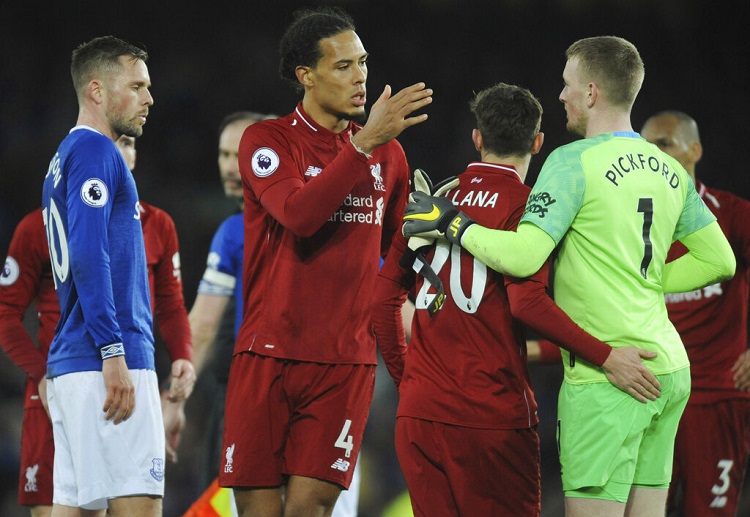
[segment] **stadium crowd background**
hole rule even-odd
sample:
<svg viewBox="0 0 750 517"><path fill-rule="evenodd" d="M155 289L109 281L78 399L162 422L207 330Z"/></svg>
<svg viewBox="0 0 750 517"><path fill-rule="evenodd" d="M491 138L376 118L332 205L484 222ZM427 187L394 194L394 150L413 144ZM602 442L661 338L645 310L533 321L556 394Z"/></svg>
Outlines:
<svg viewBox="0 0 750 517"><path fill-rule="evenodd" d="M300 97L278 78L278 40L294 9L306 5L333 4L343 6L356 20L360 37L369 53L368 107L373 104L387 82L396 90L422 80L435 91L429 121L400 135L411 167L423 167L435 180L459 172L476 157L470 138L472 117L467 106L473 92L501 81L528 87L543 102L545 145L531 166L527 183L532 184L547 153L573 138L565 131L565 113L558 100L566 46L580 37L610 34L626 37L638 47L646 66L646 80L632 113L636 131L650 114L663 109L678 109L693 115L701 130L704 152L697 175L708 184L750 199L750 182L745 146L750 138L748 87L750 64L747 10L738 1L660 0L344 0L333 2L212 2L193 8L174 1L105 4L80 0L49 4L4 1L0 5L0 254L4 258L13 230L22 217L40 204L42 180L59 141L76 121L77 105L69 74L70 53L75 46L98 35L112 34L147 48L155 103L138 144L138 160L135 173L141 198L166 210L174 218L180 238L184 291L188 309L192 304L213 232L235 208L223 195L216 164L218 123L229 112L245 109L282 115L291 111ZM404 487L392 447L393 420L397 401L391 380L381 369L363 453L364 469L360 516L376 516ZM15 504L24 375L0 353L0 516L29 515ZM188 422L177 465L168 465L164 515L178 516L200 494L195 475L202 438L205 395L212 385L202 378L187 406ZM540 408L543 467L543 516L563 515L554 435L556 394L562 374L557 364L531 367ZM740 516L750 512L747 482Z"/></svg>

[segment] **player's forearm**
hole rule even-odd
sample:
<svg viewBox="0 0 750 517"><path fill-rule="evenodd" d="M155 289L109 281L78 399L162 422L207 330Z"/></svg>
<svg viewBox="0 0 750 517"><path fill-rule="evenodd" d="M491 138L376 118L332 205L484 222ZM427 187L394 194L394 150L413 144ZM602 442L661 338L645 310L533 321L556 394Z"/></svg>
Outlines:
<svg viewBox="0 0 750 517"><path fill-rule="evenodd" d="M666 264L663 273L663 288L665 293L688 292L705 286L732 278L736 268L736 260L730 245L717 222L713 222L707 226L679 240L688 248L688 253L677 259Z"/></svg>
<svg viewBox="0 0 750 517"><path fill-rule="evenodd" d="M172 363L179 359L192 360L193 350L190 325L184 305L178 305L172 307L168 310L157 311L158 317L159 330Z"/></svg>
<svg viewBox="0 0 750 517"><path fill-rule="evenodd" d="M230 298L229 296L211 295L198 293L188 317L193 348L192 359L196 374L199 375L208 360L209 354L219 329L221 318L225 311Z"/></svg>
<svg viewBox="0 0 750 517"><path fill-rule="evenodd" d="M597 366L602 366L611 352L611 347L586 332L579 326L547 295L546 290L540 283L532 280L522 281L508 284L507 289L513 316L557 344Z"/></svg>
<svg viewBox="0 0 750 517"><path fill-rule="evenodd" d="M379 276L376 282L373 304L373 327L378 347L388 370L397 387L399 386L402 377L406 352L406 342L402 316L402 307L407 297L407 290L392 280L383 276Z"/></svg>
<svg viewBox="0 0 750 517"><path fill-rule="evenodd" d="M283 180L268 188L262 195L260 201L266 209L282 226L301 237L309 237L319 230L333 215L351 192L355 184L365 178L369 171L365 159L348 144L314 181L296 184L291 180Z"/></svg>
<svg viewBox="0 0 750 517"><path fill-rule="evenodd" d="M474 223L466 229L460 244L478 259L489 267L501 273L521 278L530 276L539 270L547 259L555 246L553 239L545 232L532 224L521 224L516 232L489 229Z"/></svg>
<svg viewBox="0 0 750 517"><path fill-rule="evenodd" d="M11 360L15 364L30 377L37 382L43 378L46 372L46 358L36 346L23 325L22 319L17 312L0 304L0 345Z"/></svg>

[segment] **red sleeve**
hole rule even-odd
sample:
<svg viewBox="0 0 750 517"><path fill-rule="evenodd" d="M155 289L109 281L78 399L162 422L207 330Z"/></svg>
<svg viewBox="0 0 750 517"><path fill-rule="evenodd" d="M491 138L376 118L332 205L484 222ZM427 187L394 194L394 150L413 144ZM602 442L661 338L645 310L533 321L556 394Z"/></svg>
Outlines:
<svg viewBox="0 0 750 517"><path fill-rule="evenodd" d="M159 329L172 362L181 359L192 360L192 339L182 288L178 239L175 226L173 221L166 212L160 211L161 238L163 239L163 252L155 269L155 316L158 323Z"/></svg>
<svg viewBox="0 0 750 517"><path fill-rule="evenodd" d="M388 147L392 161L394 170L401 170L402 172L396 176L397 182L393 188L394 194L390 197L387 208L385 211L386 217L384 221L382 234L383 238L381 244L381 253L384 258L391 245L394 236L401 233L404 212L410 190L410 171L406 156L401 145L398 141L394 140L383 148Z"/></svg>
<svg viewBox="0 0 750 517"><path fill-rule="evenodd" d="M544 266L534 277L526 279L518 279L506 276L506 285L512 313L514 317L564 348L597 366L602 366L611 352L611 347L587 333L572 320L554 302L547 292L545 283L540 281L536 277L541 274L546 278L548 266Z"/></svg>
<svg viewBox="0 0 750 517"><path fill-rule="evenodd" d="M415 272L400 267L399 260L406 248L405 240L399 231L394 237L392 245L386 257L376 282L373 301L373 328L378 348L389 372L398 389L402 378L407 347L401 314L402 307L407 297L408 292L415 282Z"/></svg>
<svg viewBox="0 0 750 517"><path fill-rule="evenodd" d="M44 235L43 222L40 210L24 218L17 227L11 242L3 273L0 279L0 345L11 360L29 376L37 382L43 378L46 372L46 356L36 346L23 324L24 315L36 296L40 285L45 262L49 262L48 252L46 248L46 240L41 247L39 234Z"/></svg>
<svg viewBox="0 0 750 517"><path fill-rule="evenodd" d="M558 363L561 361L561 355L559 347L550 341L543 339L538 340L539 352L539 357L538 362L543 364Z"/></svg>
<svg viewBox="0 0 750 517"><path fill-rule="evenodd" d="M305 182L299 173L286 175L280 166L274 174L282 178L259 191L258 198L263 206L275 220L297 236L308 237L318 231L341 205L356 183L369 175L367 160L355 150L352 145L346 145L336 158L327 165L314 181ZM258 145L258 137L254 135L253 126L249 127L243 135L239 151L239 162L243 178L252 178L254 173L252 169L252 153L263 145ZM293 158L289 154L278 157L281 164L294 164ZM275 148L276 152L281 152L286 143L279 143Z"/></svg>

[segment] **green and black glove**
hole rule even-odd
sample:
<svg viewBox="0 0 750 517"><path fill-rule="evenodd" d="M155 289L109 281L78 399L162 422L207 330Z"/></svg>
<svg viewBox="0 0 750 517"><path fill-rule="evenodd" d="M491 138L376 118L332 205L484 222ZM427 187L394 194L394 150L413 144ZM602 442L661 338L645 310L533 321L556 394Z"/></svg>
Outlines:
<svg viewBox="0 0 750 517"><path fill-rule="evenodd" d="M408 248L400 262L402 267L411 267L416 273L422 275L432 286L437 292L427 304L428 313L432 317L441 309L445 299L444 287L441 280L427 262L423 248L433 244L435 238L422 236L413 236L408 239ZM414 188L416 192L441 196L448 191L458 185L459 181L457 177L450 177L433 186L432 182L426 172L417 168L414 172ZM411 194L409 200L413 200Z"/></svg>
<svg viewBox="0 0 750 517"><path fill-rule="evenodd" d="M465 214L459 211L448 198L432 196L421 192L414 192L410 197L410 202L406 205L402 232L405 236L434 238L443 237L453 243L460 245L461 238L466 229L475 222Z"/></svg>

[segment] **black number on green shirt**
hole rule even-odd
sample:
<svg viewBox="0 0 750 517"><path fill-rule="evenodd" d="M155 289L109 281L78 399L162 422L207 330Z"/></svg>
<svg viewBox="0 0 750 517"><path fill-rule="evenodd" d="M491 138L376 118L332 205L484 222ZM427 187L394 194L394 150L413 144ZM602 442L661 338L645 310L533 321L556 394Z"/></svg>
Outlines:
<svg viewBox="0 0 750 517"><path fill-rule="evenodd" d="M642 236L644 244L644 254L641 262L640 271L641 276L645 279L647 278L647 271L653 256L652 244L650 238L650 233L653 217L653 198L639 198L638 211L644 214L643 219Z"/></svg>

